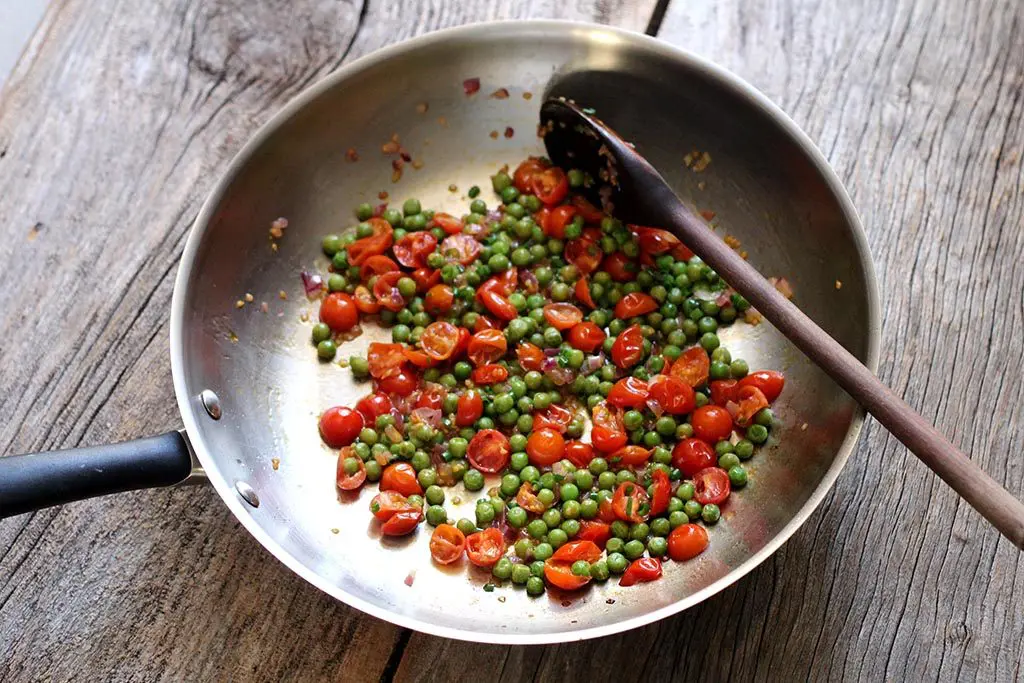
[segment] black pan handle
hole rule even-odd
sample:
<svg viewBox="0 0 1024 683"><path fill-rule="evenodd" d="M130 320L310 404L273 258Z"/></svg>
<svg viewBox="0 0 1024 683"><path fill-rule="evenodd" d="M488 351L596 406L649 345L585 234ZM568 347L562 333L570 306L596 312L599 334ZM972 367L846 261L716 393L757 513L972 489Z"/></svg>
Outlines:
<svg viewBox="0 0 1024 683"><path fill-rule="evenodd" d="M171 432L160 435L121 443L17 456L0 457L0 518L7 517L87 498L137 489L167 486L182 482L192 472L192 461L188 444L180 432Z"/></svg>

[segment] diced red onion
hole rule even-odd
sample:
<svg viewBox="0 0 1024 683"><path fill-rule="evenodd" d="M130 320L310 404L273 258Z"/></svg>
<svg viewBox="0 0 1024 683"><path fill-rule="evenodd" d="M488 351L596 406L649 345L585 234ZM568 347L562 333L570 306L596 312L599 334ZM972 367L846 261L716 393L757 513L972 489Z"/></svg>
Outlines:
<svg viewBox="0 0 1024 683"><path fill-rule="evenodd" d="M730 290L723 290L717 297L715 300L716 305L720 307L725 307L731 301Z"/></svg>
<svg viewBox="0 0 1024 683"><path fill-rule="evenodd" d="M486 212L486 220L490 222L495 222L500 221L503 215L501 212L492 209Z"/></svg>
<svg viewBox="0 0 1024 683"><path fill-rule="evenodd" d="M570 369L559 367L556 362L551 368L545 368L544 374L552 380L552 382L558 386L563 386L572 382L575 378L575 372Z"/></svg>
<svg viewBox="0 0 1024 683"><path fill-rule="evenodd" d="M323 284L323 279L319 274L303 271L301 274L301 278L306 295L309 296L319 292L322 288Z"/></svg>
<svg viewBox="0 0 1024 683"><path fill-rule="evenodd" d="M552 358L558 355L560 349L556 348L548 348L544 350L544 354L549 358Z"/></svg>
<svg viewBox="0 0 1024 683"><path fill-rule="evenodd" d="M380 217L388 207L388 203L380 203L374 208L373 213L373 217Z"/></svg>
<svg viewBox="0 0 1024 683"><path fill-rule="evenodd" d="M528 270L524 270L519 274L519 278L528 294L532 294L539 291L539 282L533 273Z"/></svg>
<svg viewBox="0 0 1024 683"><path fill-rule="evenodd" d="M442 414L440 410L429 408L416 408L411 412L410 416L413 421L418 421L427 424L433 428L437 428L441 424Z"/></svg>
<svg viewBox="0 0 1024 683"><path fill-rule="evenodd" d="M557 477L565 477L569 474L569 470L567 466L567 461L563 460L558 460L560 461L554 463L551 470L553 474Z"/></svg>
<svg viewBox="0 0 1024 683"><path fill-rule="evenodd" d="M729 413L735 423L740 408L739 404L732 401L727 401L725 408Z"/></svg>
<svg viewBox="0 0 1024 683"><path fill-rule="evenodd" d="M398 429L395 425L388 425L385 429L385 434L392 443L397 443L402 441L402 435Z"/></svg>
<svg viewBox="0 0 1024 683"><path fill-rule="evenodd" d="M655 399L650 398L646 400L646 404L650 409L656 418L660 418L664 414L664 410L660 403Z"/></svg>
<svg viewBox="0 0 1024 683"><path fill-rule="evenodd" d="M582 367L582 372L588 374L601 368L605 363L605 357L603 353L598 353L598 354L587 356Z"/></svg>
<svg viewBox="0 0 1024 683"><path fill-rule="evenodd" d="M409 572L404 581L404 584L410 588L413 584L415 579L416 573L415 569Z"/></svg>
<svg viewBox="0 0 1024 683"><path fill-rule="evenodd" d="M480 90L481 83L479 78L471 78L463 80L463 86L464 94L469 95L474 94Z"/></svg>

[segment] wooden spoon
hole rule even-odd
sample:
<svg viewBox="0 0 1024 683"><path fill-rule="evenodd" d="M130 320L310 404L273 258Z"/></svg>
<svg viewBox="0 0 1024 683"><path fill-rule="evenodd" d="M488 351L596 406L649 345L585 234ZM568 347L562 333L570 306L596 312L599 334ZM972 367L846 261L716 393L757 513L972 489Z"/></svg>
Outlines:
<svg viewBox="0 0 1024 683"><path fill-rule="evenodd" d="M763 276L712 232L698 215L681 201L658 172L625 141L602 122L570 102L560 99L548 99L541 108L541 124L548 129L543 136L550 158L564 168L581 168L606 185L605 198L613 203L616 215L630 223L660 227L671 231L755 306L757 310L860 404L1018 548L1024 549L1024 505L951 443L910 406L877 379L872 372L774 288Z"/></svg>

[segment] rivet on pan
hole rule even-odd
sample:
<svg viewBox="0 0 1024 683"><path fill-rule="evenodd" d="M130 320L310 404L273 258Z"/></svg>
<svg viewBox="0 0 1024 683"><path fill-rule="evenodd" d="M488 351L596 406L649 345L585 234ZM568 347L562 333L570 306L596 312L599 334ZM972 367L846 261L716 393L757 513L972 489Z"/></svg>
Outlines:
<svg viewBox="0 0 1024 683"><path fill-rule="evenodd" d="M258 495L252 487L246 481L238 481L235 485L235 489L244 500L254 508L259 508L260 502Z"/></svg>
<svg viewBox="0 0 1024 683"><path fill-rule="evenodd" d="M199 396L201 402L207 413L215 420L220 420L222 413L219 397L211 390L203 390Z"/></svg>

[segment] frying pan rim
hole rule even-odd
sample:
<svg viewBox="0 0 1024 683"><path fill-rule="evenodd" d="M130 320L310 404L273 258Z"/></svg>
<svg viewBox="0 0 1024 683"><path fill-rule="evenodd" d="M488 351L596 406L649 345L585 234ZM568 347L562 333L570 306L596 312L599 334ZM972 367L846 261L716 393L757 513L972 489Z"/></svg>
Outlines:
<svg viewBox="0 0 1024 683"><path fill-rule="evenodd" d="M270 136L311 103L352 76L398 56L451 40L543 31L556 35L565 31L585 32L590 40L603 35L630 43L632 47L671 60L733 91L775 123L813 165L835 199L850 229L865 280L868 318L866 366L877 374L881 336L881 319L878 284L864 227L844 186L819 149L785 112L743 79L701 57L646 35L614 27L560 20L505 20L469 24L433 32L376 50L334 71L296 96L259 128L232 160L202 205L185 244L175 282L171 307L170 342L172 375L178 406L193 450L223 502L253 537L288 568L330 596L365 613L397 625L438 636L483 643L518 645L560 643L611 635L652 623L694 606L736 582L776 552L823 502L856 446L864 420L864 411L858 406L832 464L801 509L763 548L717 581L675 603L635 617L596 627L531 634L481 633L439 625L397 613L353 595L305 566L266 533L234 488L221 473L204 440L199 421L206 416L197 395L189 393L184 358L185 307L196 256L210 226L210 220L236 177Z"/></svg>

